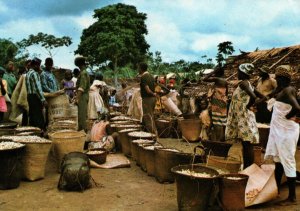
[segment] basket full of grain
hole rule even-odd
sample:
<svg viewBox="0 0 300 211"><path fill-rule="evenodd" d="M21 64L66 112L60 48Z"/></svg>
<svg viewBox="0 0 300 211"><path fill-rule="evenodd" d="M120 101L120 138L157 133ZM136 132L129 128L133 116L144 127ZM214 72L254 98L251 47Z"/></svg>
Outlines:
<svg viewBox="0 0 300 211"><path fill-rule="evenodd" d="M51 146L52 141L36 136L4 136L3 138L9 139L17 143L21 143L26 145L25 151L22 159L23 169L23 173L22 177L27 180L32 181L33 181L44 178L45 176L45 168L47 159Z"/></svg>
<svg viewBox="0 0 300 211"><path fill-rule="evenodd" d="M25 146L24 144L16 143L8 140L4 141L5 140L1 141L0 142L0 167L1 165L0 172L0 188L1 190L17 188L19 186L22 175L22 157L24 153Z"/></svg>

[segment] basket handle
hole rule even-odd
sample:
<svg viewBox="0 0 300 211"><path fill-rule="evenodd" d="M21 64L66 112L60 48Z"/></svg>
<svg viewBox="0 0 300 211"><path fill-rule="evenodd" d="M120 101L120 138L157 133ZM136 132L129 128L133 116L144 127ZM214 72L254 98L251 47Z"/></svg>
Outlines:
<svg viewBox="0 0 300 211"><path fill-rule="evenodd" d="M201 151L202 149L205 154L205 147L200 145L196 145L198 146L195 146L193 150L195 156L196 153L197 155L197 148L201 149ZM202 152L201 155L203 154Z"/></svg>

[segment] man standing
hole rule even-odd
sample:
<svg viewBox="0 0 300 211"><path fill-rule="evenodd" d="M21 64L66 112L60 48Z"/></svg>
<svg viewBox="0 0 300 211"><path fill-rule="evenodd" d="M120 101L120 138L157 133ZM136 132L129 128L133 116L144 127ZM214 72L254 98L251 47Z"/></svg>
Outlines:
<svg viewBox="0 0 300 211"><path fill-rule="evenodd" d="M45 63L45 68L42 72L40 76L41 76L41 80L42 88L44 92L51 93L55 92L59 90L59 86L57 81L53 73L52 74L53 60L52 58L46 58Z"/></svg>
<svg viewBox="0 0 300 211"><path fill-rule="evenodd" d="M143 116L143 123L148 131L152 133L157 134L157 132L154 119L154 112L156 100L155 85L155 80L153 76L147 71L148 67L149 66L145 63L140 63L139 68L139 74L141 75L141 79L140 86L142 100Z"/></svg>
<svg viewBox="0 0 300 211"><path fill-rule="evenodd" d="M9 61L7 65L7 69L3 77L3 79L7 81L7 85L8 91L7 89L8 95L11 99L11 96L17 83L17 81L16 77L13 72L14 70L14 63L11 61Z"/></svg>
<svg viewBox="0 0 300 211"><path fill-rule="evenodd" d="M43 130L45 129L45 123L43 113L43 107L47 107L47 102L45 99L42 89L40 77L38 73L40 70L41 59L35 58L31 61L31 67L27 74L25 79L26 81L27 95L27 99L29 107L29 123L31 126L38 127Z"/></svg>
<svg viewBox="0 0 300 211"><path fill-rule="evenodd" d="M76 102L78 106L78 130L86 130L87 110L89 98L89 96L90 80L89 75L86 69L86 59L83 57L77 57L74 62L76 66L80 69L80 73L77 80L76 87L77 91Z"/></svg>

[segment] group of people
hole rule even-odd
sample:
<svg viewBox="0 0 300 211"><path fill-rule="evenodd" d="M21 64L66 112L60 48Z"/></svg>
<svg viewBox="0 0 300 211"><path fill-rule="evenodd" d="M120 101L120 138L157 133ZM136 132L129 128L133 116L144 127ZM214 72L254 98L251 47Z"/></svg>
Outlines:
<svg viewBox="0 0 300 211"><path fill-rule="evenodd" d="M219 67L212 73L203 78L203 81L210 82L214 82L214 86L209 92L207 96L209 103L206 109L201 113L200 117L207 129L211 123L207 120L207 116L211 117L212 133L215 137L216 141L234 140L242 143L244 168L246 168L254 163L254 153L253 146L259 143L259 134L257 122L270 124L270 132L266 149L265 159L272 159L275 163L275 176L278 187L281 183L281 178L284 171L287 178L287 182L289 187L289 197L280 204L285 205L296 203L295 185L297 176L295 156L299 134L299 122L296 117L300 112L300 107L297 100L296 89L290 85L292 74L290 70L282 66L277 67L275 71L275 78L271 77L265 68L259 68L259 78L255 87L251 84L250 79L253 74L255 68L253 64L247 63L240 65L238 69L238 81L229 103L228 100L228 81L223 77L224 71Z"/></svg>
<svg viewBox="0 0 300 211"><path fill-rule="evenodd" d="M275 163L275 175L278 187L283 173L286 175L289 188L289 197L283 204L292 204L296 202L295 186L297 174L295 156L299 134L299 126L296 116L300 114L300 107L297 100L296 90L290 84L292 75L289 70L280 66L275 71L275 78L271 77L266 68L259 68L259 77L256 87L249 81L256 67L250 63L240 64L237 73L238 81L230 100L228 90L229 83L224 77L224 69L218 67L211 73L202 78L199 82L214 82L213 86L201 102L202 106L201 119L206 131L206 138L221 141L235 140L241 142L243 147L243 154L244 168L250 166L254 160L253 145L260 143L257 122L270 123L270 134L266 149L265 158L272 158ZM99 114L108 112L109 106L116 104L116 91L112 91L112 95L110 98L102 75L96 75L92 82L87 69L87 63L85 57L76 57L74 63L79 68L72 71L66 71L64 79L59 83L52 72L53 61L50 57L45 60L45 68L41 71L41 59L35 58L26 62L19 80L23 80L27 95L29 124L45 130L47 121L44 117L43 108L47 108L47 101L44 93L66 93L78 106L78 130L87 130L87 119L97 119ZM148 70L148 64L140 63L138 68L140 80L139 95L141 99L142 122L148 131L157 134L154 112L159 94L165 90L169 92L174 88L161 86L162 91L157 92L156 87L159 83ZM6 70L0 69L0 121L4 120L2 115L7 111L6 100L20 94L15 90L18 80L13 71L13 63L9 62ZM25 108L23 114L23 125L27 125L27 113ZM178 109L177 117L183 113ZM121 87L126 90L126 83ZM127 94L123 93L126 99ZM209 134L214 135L209 138Z"/></svg>
<svg viewBox="0 0 300 211"><path fill-rule="evenodd" d="M18 112L11 112L16 109L21 110L22 116L22 126L29 126L39 127L42 131L46 131L48 124L48 107L47 98L57 96L63 94L67 95L70 103L73 102L78 105L78 126L79 130L86 130L86 119L97 119L99 114L107 111L109 104L109 95L108 90L104 88L106 85L101 74L96 75L95 80L91 81L90 76L86 69L87 63L85 57L77 57L74 62L77 67L73 71L65 69L64 78L60 83L52 71L54 62L52 58L45 58L44 68L41 68L42 61L37 57L26 61L23 66L19 69L17 75L13 62L8 62L6 69L2 68L0 70L0 122L3 121L4 114L8 113L7 118L12 119L16 119Z"/></svg>

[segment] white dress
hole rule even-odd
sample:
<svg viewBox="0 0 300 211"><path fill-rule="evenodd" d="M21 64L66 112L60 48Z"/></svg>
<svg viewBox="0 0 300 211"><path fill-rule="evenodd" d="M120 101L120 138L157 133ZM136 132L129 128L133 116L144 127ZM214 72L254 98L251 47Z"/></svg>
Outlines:
<svg viewBox="0 0 300 211"><path fill-rule="evenodd" d="M271 99L268 104L268 108L273 106L273 112L271 121L270 126L270 131L265 155L265 159L273 158L274 162L281 162L283 166L286 177L296 177L296 163L295 156L299 134L299 124L291 120L286 119L286 115L291 111L292 107L291 105Z"/></svg>
<svg viewBox="0 0 300 211"><path fill-rule="evenodd" d="M101 113L105 108L105 106L102 98L99 92L99 88L96 87L98 84L96 79L93 84L90 88L89 94L88 109L88 119L98 119L98 112Z"/></svg>

